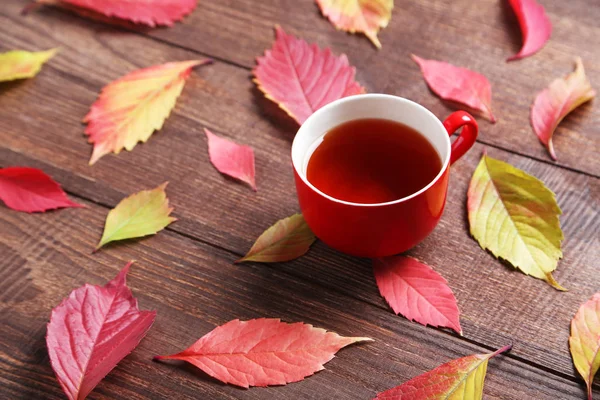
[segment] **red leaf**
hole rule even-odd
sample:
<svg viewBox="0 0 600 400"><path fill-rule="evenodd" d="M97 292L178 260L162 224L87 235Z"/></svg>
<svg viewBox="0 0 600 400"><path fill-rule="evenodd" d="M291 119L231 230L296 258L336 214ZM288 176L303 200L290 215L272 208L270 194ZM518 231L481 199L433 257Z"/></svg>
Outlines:
<svg viewBox="0 0 600 400"><path fill-rule="evenodd" d="M255 180L255 165L254 152L252 148L248 146L240 145L234 142L220 137L205 128L204 129L208 139L208 144L209 154L211 162L218 171L229 176L242 181L250 185L254 191L257 191Z"/></svg>
<svg viewBox="0 0 600 400"><path fill-rule="evenodd" d="M428 266L410 257L392 256L373 260L374 273L381 295L385 298L396 314L401 314L407 318L425 325L448 327L462 335L459 318L459 311L456 300L445 279Z"/></svg>
<svg viewBox="0 0 600 400"><path fill-rule="evenodd" d="M177 354L166 356L155 356L157 360L173 359L186 361L196 366L209 375L225 383L229 383L246 388L253 386L281 385L302 380L306 377L324 369L323 364L331 360L339 349L356 342L372 340L364 337L343 337L331 332L302 323L286 324L277 319L263 319L244 321L234 320L214 329L187 349Z"/></svg>
<svg viewBox="0 0 600 400"><path fill-rule="evenodd" d="M507 59L507 61L517 60L532 55L540 50L550 38L552 30L552 25L544 10L543 6L539 4L536 0L508 0L515 13L519 22L523 38L523 45L519 53Z"/></svg>
<svg viewBox="0 0 600 400"><path fill-rule="evenodd" d="M67 208L84 207L82 205L72 202L58 184L42 171L38 169L23 167L11 167L0 169L0 199L10 208L19 211L30 212L43 212L49 210L60 208Z"/></svg>
<svg viewBox="0 0 600 400"><path fill-rule="evenodd" d="M118 21L111 21L110 18L116 18L154 27L158 25L172 26L174 22L181 20L184 16L190 13L196 6L197 0L129 0L125 1L121 0L34 0L33 5L38 4L53 5L58 6L72 10L86 17L96 19L96 14L105 22L118 23ZM24 9L25 12L29 11L30 6ZM106 17L109 19L102 18L102 16Z"/></svg>
<svg viewBox="0 0 600 400"><path fill-rule="evenodd" d="M254 70L255 82L266 97L275 102L294 119L301 124L316 110L333 101L347 96L364 93L364 88L354 80L355 74L355 68L350 66L347 57L343 54L337 57L332 54L330 49L322 50L315 44L310 45L306 42L291 35L286 34L281 27L276 26L276 40L272 49L266 51L264 56L257 59L257 66Z"/></svg>
<svg viewBox="0 0 600 400"><path fill-rule="evenodd" d="M448 63L432 60L426 60L412 54L413 60L420 66L425 80L432 91L443 99L465 105L474 110L479 111L483 117L495 123L496 119L492 113L491 106L491 86L487 78L483 75L468 69L457 67Z"/></svg>
<svg viewBox="0 0 600 400"><path fill-rule="evenodd" d="M156 316L156 311L139 311L136 300L126 285L126 276L132 262L129 262L114 279L102 287L87 284L75 290L53 310L47 329L46 341L52 367L67 397L72 400L83 400L107 374L128 354L136 347L151 326Z"/></svg>
<svg viewBox="0 0 600 400"><path fill-rule="evenodd" d="M590 82L585 73L581 58L577 58L575 71L562 78L558 78L551 83L549 87L545 89L537 95L532 105L530 115L531 124L535 133L543 144L546 146L553 160L557 159L552 140L555 129L566 116L576 108L592 99L596 96L596 92L591 86Z"/></svg>

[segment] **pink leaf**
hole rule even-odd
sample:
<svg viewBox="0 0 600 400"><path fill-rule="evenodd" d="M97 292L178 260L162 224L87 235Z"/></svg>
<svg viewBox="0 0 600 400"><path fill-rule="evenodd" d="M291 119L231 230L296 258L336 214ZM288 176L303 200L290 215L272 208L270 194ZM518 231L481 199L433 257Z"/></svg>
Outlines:
<svg viewBox="0 0 600 400"><path fill-rule="evenodd" d="M72 10L86 17L93 18L100 17L100 19L106 22L116 22L109 19L116 18L154 27L158 25L172 26L174 22L181 20L184 16L190 13L196 6L198 0L129 0L125 1L121 0L34 0L35 4L54 5ZM24 12L29 11L30 6L25 8Z"/></svg>
<svg viewBox="0 0 600 400"><path fill-rule="evenodd" d="M242 181L250 185L254 191L257 191L255 180L255 162L253 149L248 146L240 145L234 142L220 137L214 134L205 128L204 129L208 139L208 144L209 154L211 162L218 171L229 176Z"/></svg>
<svg viewBox="0 0 600 400"><path fill-rule="evenodd" d="M301 124L316 110L333 101L347 96L364 93L364 88L354 80L355 74L355 68L350 66L347 57L343 54L337 57L332 54L330 49L322 50L315 44L310 45L306 42L291 35L286 34L281 27L276 26L276 40L272 49L266 51L264 56L257 59L258 66L253 71L257 85L267 98L275 102L293 118Z"/></svg>
<svg viewBox="0 0 600 400"><path fill-rule="evenodd" d="M385 298L396 314L401 314L409 320L413 320L424 325L430 325L436 327L448 327L462 335L459 319L459 311L456 300L445 279L428 266L410 257L393 256L373 260L374 273L381 295Z"/></svg>
<svg viewBox="0 0 600 400"><path fill-rule="evenodd" d="M129 262L114 279L102 287L87 284L75 290L52 311L51 318L47 328L46 342L52 367L65 393L70 400L80 400L85 398L106 375L128 354L136 347L151 326L156 316L156 311L139 311L136 300L126 285L126 276L132 262Z"/></svg>
<svg viewBox="0 0 600 400"><path fill-rule="evenodd" d="M196 366L209 375L225 383L229 383L246 388L253 386L281 385L302 380L306 377L324 369L323 364L331 360L338 350L353 343L372 340L364 337L343 337L331 332L302 323L286 324L277 319L263 319L244 321L234 320L214 329L184 351L170 356L155 356L157 360L173 359L186 361Z"/></svg>
<svg viewBox="0 0 600 400"><path fill-rule="evenodd" d="M10 208L19 211L30 212L43 212L49 210L60 208L66 208L83 207L82 205L72 202L58 184L42 171L38 169L23 167L9 167L0 169L0 199Z"/></svg>
<svg viewBox="0 0 600 400"><path fill-rule="evenodd" d="M485 118L495 123L496 119L492 113L491 106L492 97L490 81L483 75L465 68L461 68L445 62L423 59L415 55L412 55L413 60L420 66L423 76L431 90L436 94L443 99L465 105L471 109L477 111Z"/></svg>
<svg viewBox="0 0 600 400"><path fill-rule="evenodd" d="M552 25L544 10L543 6L538 4L536 0L508 0L515 13L519 22L523 38L523 45L519 53L507 59L507 61L515 60L527 57L539 51L545 44L551 36L552 29Z"/></svg>
<svg viewBox="0 0 600 400"><path fill-rule="evenodd" d="M534 131L542 143L547 147L552 159L557 159L554 149L552 139L554 131L561 121L573 110L596 96L596 92L591 86L590 82L586 76L581 59L577 57L575 71L563 78L557 79L550 84L550 86L537 95L532 105L530 117L532 126Z"/></svg>

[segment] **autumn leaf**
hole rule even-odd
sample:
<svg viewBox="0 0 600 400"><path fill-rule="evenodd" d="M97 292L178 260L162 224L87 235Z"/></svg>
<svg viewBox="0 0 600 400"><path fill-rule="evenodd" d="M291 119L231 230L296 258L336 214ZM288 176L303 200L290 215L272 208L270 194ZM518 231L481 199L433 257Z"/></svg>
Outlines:
<svg viewBox="0 0 600 400"><path fill-rule="evenodd" d="M462 335L459 318L459 311L455 297L444 278L427 265L422 263L411 257L396 256L373 259L373 267L374 273L380 293L385 298L396 314L401 314L411 321L415 321L421 324L437 327L448 327Z"/></svg>
<svg viewBox="0 0 600 400"><path fill-rule="evenodd" d="M315 44L310 45L303 40L294 37L285 33L281 27L276 26L276 40L272 48L266 51L264 56L257 59L257 67L252 71L255 77L254 81L267 98L275 102L294 119L301 124L316 110L333 101L348 96L364 93L364 88L354 80L355 74L355 68L350 66L346 55L334 56L329 49L322 50Z"/></svg>
<svg viewBox="0 0 600 400"><path fill-rule="evenodd" d="M9 81L33 77L38 74L42 66L58 52L58 48L45 51L37 52L31 52L20 50L15 50L3 53L0 53L0 82L5 81Z"/></svg>
<svg viewBox="0 0 600 400"><path fill-rule="evenodd" d="M83 206L70 200L58 184L42 171L34 168L20 167L9 167L0 169L0 199L11 209L30 213L35 212L43 212L49 210L61 208L74 208Z"/></svg>
<svg viewBox="0 0 600 400"><path fill-rule="evenodd" d="M138 345L153 323L156 315L156 311L139 311L137 303L126 283L126 276L132 263L130 261L115 278L103 287L87 284L75 290L53 310L47 328L46 343L52 367L63 390L70 400L83 400L113 368Z"/></svg>
<svg viewBox="0 0 600 400"><path fill-rule="evenodd" d="M415 399L425 400L450 399L481 400L483 396L483 388L489 359L509 350L512 346L506 346L493 353L472 355L451 361L412 379L399 386L378 394L375 400L402 400Z"/></svg>
<svg viewBox="0 0 600 400"><path fill-rule="evenodd" d="M495 123L496 119L492 113L491 105L492 97L491 86L487 78L483 75L465 68L461 68L445 62L424 59L412 54L412 59L418 64L421 69L424 78L430 89L437 95L443 99L449 101L462 104L473 110L478 112L485 118Z"/></svg>
<svg viewBox="0 0 600 400"><path fill-rule="evenodd" d="M540 50L550 38L552 30L552 25L548 17L545 12L544 7L535 0L508 0L517 17L523 37L523 45L520 51L515 55L509 58L507 61L517 60L532 55Z"/></svg>
<svg viewBox="0 0 600 400"><path fill-rule="evenodd" d="M385 28L388 24L391 18L394 5L393 0L316 0L324 16L328 18L337 29L353 33L357 32L365 34L377 48L381 48L381 44L377 36L380 28Z"/></svg>
<svg viewBox="0 0 600 400"><path fill-rule="evenodd" d="M283 385L302 380L306 377L324 369L323 365L332 359L338 350L353 343L373 340L365 337L346 337L303 323L286 324L277 319L263 319L244 321L234 320L214 329L185 350L177 354L166 356L156 356L155 360L181 360L191 363L212 377L223 382L246 388L253 386Z"/></svg>
<svg viewBox="0 0 600 400"><path fill-rule="evenodd" d="M183 89L186 80L195 66L202 65L210 62L210 60L196 61L172 62L135 71L111 83L104 88L84 120L88 125L85 132L89 137L89 142L94 144L93 153L90 160L90 166L103 156L112 152L117 154L124 148L130 152L138 142L146 142L155 130L159 130L175 105L177 99Z"/></svg>
<svg viewBox="0 0 600 400"><path fill-rule="evenodd" d="M592 385L594 377L600 367L600 293L597 293L588 301L581 306L571 322L571 334L569 340L571 354L576 368L585 381L587 386L588 394L588 400L592 400Z"/></svg>
<svg viewBox="0 0 600 400"><path fill-rule="evenodd" d="M124 199L113 209L108 213L102 238L96 249L97 250L109 242L126 239L141 237L154 234L163 229L177 219L169 216L173 209L169 207L168 200L166 196L165 189L168 183L165 183L152 190L145 190L132 195Z"/></svg>
<svg viewBox="0 0 600 400"><path fill-rule="evenodd" d="M211 162L218 171L229 176L247 183L255 191L257 190L255 180L255 171L254 152L251 147L240 145L234 142L220 137L205 128L204 130L208 140L208 144L209 154Z"/></svg>
<svg viewBox="0 0 600 400"><path fill-rule="evenodd" d="M540 180L509 164L490 157L484 154L472 178L468 192L468 215L471 233L483 248L489 250L496 256L504 259L526 274L544 280L558 290L564 290L553 277L551 273L556 269L558 261L562 256L561 244L564 237L560 225L559 216L561 212L554 195Z"/></svg>
<svg viewBox="0 0 600 400"><path fill-rule="evenodd" d="M542 143L547 147L552 159L557 159L553 145L552 139L555 129L565 117L567 115L576 108L590 100L596 96L596 92L591 86L590 82L586 76L581 59L577 57L575 71L563 78L557 79L550 84L550 86L538 94L532 105L530 119L534 131Z"/></svg>
<svg viewBox="0 0 600 400"><path fill-rule="evenodd" d="M24 14L37 5L48 5L62 7L78 13L85 17L97 19L94 14L105 17L100 19L106 22L112 18L116 18L153 27L157 26L172 26L175 22L180 20L186 15L192 12L197 5L197 0L129 0L125 1L121 0L36 0L23 10Z"/></svg>
<svg viewBox="0 0 600 400"><path fill-rule="evenodd" d="M279 220L262 234L260 236L246 255L242 258L236 261L236 263L247 261L262 262L279 262L288 261L299 257L305 254L316 239L315 235L311 231L301 214L294 214L292 216Z"/></svg>

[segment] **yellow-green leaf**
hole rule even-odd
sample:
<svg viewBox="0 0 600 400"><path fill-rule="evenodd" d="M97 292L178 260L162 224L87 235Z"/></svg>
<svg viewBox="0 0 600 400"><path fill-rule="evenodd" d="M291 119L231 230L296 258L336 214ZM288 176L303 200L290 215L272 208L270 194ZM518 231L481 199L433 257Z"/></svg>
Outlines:
<svg viewBox="0 0 600 400"><path fill-rule="evenodd" d="M570 349L574 364L577 370L586 382L588 393L588 400L592 400L592 385L594 377L600 367L600 293L597 293L588 301L581 306L571 322L571 335L569 339Z"/></svg>
<svg viewBox="0 0 600 400"><path fill-rule="evenodd" d="M106 220L104 232L101 240L96 249L96 250L110 242L120 240L141 237L154 234L163 229L177 219L169 216L173 209L169 207L168 201L165 190L167 182L154 189L141 191L124 199L113 209L109 213Z"/></svg>
<svg viewBox="0 0 600 400"><path fill-rule="evenodd" d="M14 80L34 77L41 69L42 65L54 56L58 52L58 48L45 51L37 52L30 52L22 50L15 50L0 54L0 81L10 81Z"/></svg>
<svg viewBox="0 0 600 400"><path fill-rule="evenodd" d="M264 232L256 241L248 253L242 258L236 262L252 261L259 262L277 262L288 261L299 257L306 253L316 238L304 220L302 214L296 214L281 220L280 220Z"/></svg>
<svg viewBox="0 0 600 400"><path fill-rule="evenodd" d="M89 137L89 142L95 144L89 164L93 164L106 154L113 152L117 154L124 148L130 152L138 142L146 142L155 130L160 130L164 122L174 107L193 68L199 65L207 64L211 60L194 60L181 62L172 62L134 71L107 85L89 111L83 121L88 124L85 132Z"/></svg>
<svg viewBox="0 0 600 400"><path fill-rule="evenodd" d="M451 361L408 381L401 385L378 394L375 400L425 399L430 400L482 400L484 383L489 359L503 352L510 350L511 346L506 346L493 353L485 354L476 354Z"/></svg>
<svg viewBox="0 0 600 400"><path fill-rule="evenodd" d="M468 214L471 233L483 248L489 250L497 257L504 259L526 274L544 280L558 290L564 290L553 277L551 273L557 268L558 260L562 257L561 244L564 237L560 225L559 216L561 212L554 195L540 180L509 164L484 155L475 171L471 181L468 193Z"/></svg>

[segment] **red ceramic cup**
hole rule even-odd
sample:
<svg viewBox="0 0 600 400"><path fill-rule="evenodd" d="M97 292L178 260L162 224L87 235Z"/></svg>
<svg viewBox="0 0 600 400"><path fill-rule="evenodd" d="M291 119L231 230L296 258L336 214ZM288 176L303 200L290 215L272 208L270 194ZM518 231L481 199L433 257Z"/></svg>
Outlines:
<svg viewBox="0 0 600 400"><path fill-rule="evenodd" d="M446 200L450 165L459 159L475 142L478 132L478 125L472 116L462 111L454 112L442 123L428 110L415 102L396 96L380 94L365 94L340 99L321 108L308 118L298 131L292 146L292 158L299 204L305 219L317 237L331 247L347 254L365 257L378 257L394 255L410 249L430 234L437 224L443 212ZM415 129L425 136L437 151L442 161L442 168L434 180L421 190L406 197L389 202L376 204L353 203L334 198L320 191L307 180L306 173L309 158L320 143L325 133L344 122L363 118L377 118L397 121ZM452 144L449 137L459 128L463 128L457 139Z"/></svg>

